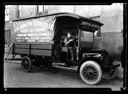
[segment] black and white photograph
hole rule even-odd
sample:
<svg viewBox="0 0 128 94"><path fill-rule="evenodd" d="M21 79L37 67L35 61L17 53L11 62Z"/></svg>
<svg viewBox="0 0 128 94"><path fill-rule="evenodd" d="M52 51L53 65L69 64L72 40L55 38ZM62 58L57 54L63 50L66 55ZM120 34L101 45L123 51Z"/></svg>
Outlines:
<svg viewBox="0 0 128 94"><path fill-rule="evenodd" d="M126 54L121 54L127 52L124 49L124 35L125 30L124 27L124 3L113 3L109 4L86 5L53 5L40 4L40 5L35 4L31 5L27 4L16 4L12 5L6 4L4 6L5 11L4 32L4 37L5 41L4 46L3 79L4 87L5 89L12 88L109 88L113 91L121 91L121 87L126 91L126 85L124 85L127 75L126 76L127 65L125 64L126 60Z"/></svg>

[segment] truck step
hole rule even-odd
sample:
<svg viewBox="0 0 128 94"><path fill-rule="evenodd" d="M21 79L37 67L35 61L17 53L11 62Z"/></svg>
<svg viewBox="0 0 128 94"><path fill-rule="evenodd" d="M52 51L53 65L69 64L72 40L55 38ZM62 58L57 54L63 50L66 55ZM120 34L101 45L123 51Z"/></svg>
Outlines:
<svg viewBox="0 0 128 94"><path fill-rule="evenodd" d="M51 63L55 66L63 66L64 68L65 64L66 63Z"/></svg>
<svg viewBox="0 0 128 94"><path fill-rule="evenodd" d="M61 63L57 64L59 63L54 63L53 66L59 68L66 69L70 69L77 70L77 67L79 66L71 66L67 67L64 63Z"/></svg>

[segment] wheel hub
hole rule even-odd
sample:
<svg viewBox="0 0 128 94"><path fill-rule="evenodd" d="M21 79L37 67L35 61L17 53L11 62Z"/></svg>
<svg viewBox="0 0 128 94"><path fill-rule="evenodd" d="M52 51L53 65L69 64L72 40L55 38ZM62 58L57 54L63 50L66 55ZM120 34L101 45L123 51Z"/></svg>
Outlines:
<svg viewBox="0 0 128 94"><path fill-rule="evenodd" d="M97 70L92 66L89 66L85 67L85 68L83 73L86 79L91 80L96 80L98 75L97 72Z"/></svg>

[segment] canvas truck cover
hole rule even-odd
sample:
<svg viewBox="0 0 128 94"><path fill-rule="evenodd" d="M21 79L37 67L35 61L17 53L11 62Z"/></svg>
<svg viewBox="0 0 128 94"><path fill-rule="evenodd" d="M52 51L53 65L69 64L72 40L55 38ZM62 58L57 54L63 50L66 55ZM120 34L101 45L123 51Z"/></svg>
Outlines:
<svg viewBox="0 0 128 94"><path fill-rule="evenodd" d="M54 18L56 17L52 16L46 16L48 17L44 17L34 18L29 19L14 21L13 23L14 33L13 42L16 43L21 43L32 44L49 43L53 43L53 40L52 40L54 36L54 24L55 20Z"/></svg>
<svg viewBox="0 0 128 94"><path fill-rule="evenodd" d="M20 19L14 20L13 23L14 32L13 37L14 35L13 40L13 42L16 43L29 43L27 44L35 43L33 44L38 43L38 44L43 43L53 43L54 34L54 30L55 18L60 17L65 17L63 16L70 17L71 17L81 21L81 26L84 30L84 26L86 29L87 27L92 30L92 28L94 32L95 31L99 29L100 29L100 28L103 24L99 22L83 17L75 14L69 13L54 13L56 14L51 14L37 17L33 17Z"/></svg>

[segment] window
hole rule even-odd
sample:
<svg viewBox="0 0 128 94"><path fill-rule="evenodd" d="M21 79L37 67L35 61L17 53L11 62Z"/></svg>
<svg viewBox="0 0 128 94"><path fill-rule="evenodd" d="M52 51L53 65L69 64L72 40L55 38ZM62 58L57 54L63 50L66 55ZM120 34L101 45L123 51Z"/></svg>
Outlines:
<svg viewBox="0 0 128 94"><path fill-rule="evenodd" d="M44 5L38 5L37 8L37 14L41 15L49 13L48 12L48 7Z"/></svg>
<svg viewBox="0 0 128 94"><path fill-rule="evenodd" d="M11 31L9 30L5 30L5 44L9 44L11 40Z"/></svg>
<svg viewBox="0 0 128 94"><path fill-rule="evenodd" d="M43 5L39 5L38 8L39 8L38 11L39 13L44 11L44 6Z"/></svg>
<svg viewBox="0 0 128 94"><path fill-rule="evenodd" d="M9 21L9 7L6 6L5 9L5 21Z"/></svg>
<svg viewBox="0 0 128 94"><path fill-rule="evenodd" d="M85 31L81 31L81 41L86 42L93 42L93 33L91 32Z"/></svg>
<svg viewBox="0 0 128 94"><path fill-rule="evenodd" d="M18 8L18 18L22 17L21 16L21 7L23 7L19 5Z"/></svg>

